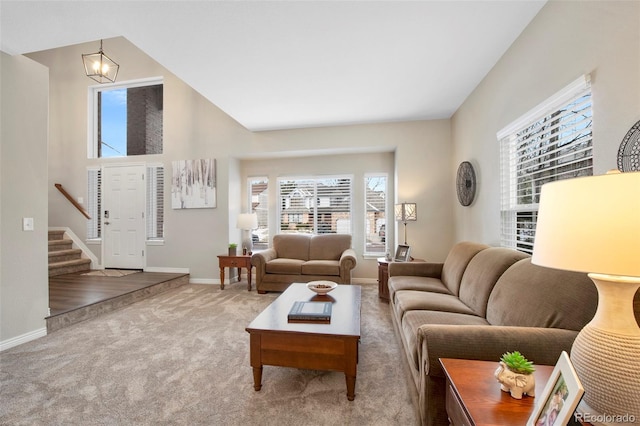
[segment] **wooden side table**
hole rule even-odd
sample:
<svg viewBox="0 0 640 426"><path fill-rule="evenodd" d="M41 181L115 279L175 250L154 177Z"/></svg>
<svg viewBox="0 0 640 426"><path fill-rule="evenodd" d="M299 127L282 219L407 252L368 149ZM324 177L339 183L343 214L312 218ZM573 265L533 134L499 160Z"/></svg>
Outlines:
<svg viewBox="0 0 640 426"><path fill-rule="evenodd" d="M379 298L388 302L390 298L388 286L388 265L391 261L386 260L386 258L382 257L377 259L378 265L378 286Z"/></svg>
<svg viewBox="0 0 640 426"><path fill-rule="evenodd" d="M388 286L388 266L393 260L390 261L383 257L377 259L378 265L378 284L379 298L384 301L388 302L390 300L390 296ZM410 262L411 261L425 262L423 259L417 259L411 258Z"/></svg>
<svg viewBox="0 0 640 426"><path fill-rule="evenodd" d="M232 268L238 268L238 274L239 276L242 268L247 268L248 287L248 291L251 291L252 270L251 259L251 255L237 255L233 256L227 255L218 255L220 272L221 290L225 289L224 288L224 280L225 274L224 269L225 267Z"/></svg>
<svg viewBox="0 0 640 426"><path fill-rule="evenodd" d="M498 366L498 362L441 358L440 362L446 375L446 408L451 426L466 425L525 425L534 408L535 397L525 396L520 400L512 398L509 393L501 391L500 386L493 374ZM535 378L536 383L535 390L535 395L541 395L554 367L542 365L536 365Z"/></svg>

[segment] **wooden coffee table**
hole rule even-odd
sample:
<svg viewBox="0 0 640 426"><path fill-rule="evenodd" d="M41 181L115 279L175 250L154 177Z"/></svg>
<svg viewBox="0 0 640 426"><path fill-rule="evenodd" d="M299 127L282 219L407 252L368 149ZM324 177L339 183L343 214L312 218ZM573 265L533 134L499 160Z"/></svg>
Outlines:
<svg viewBox="0 0 640 426"><path fill-rule="evenodd" d="M326 296L318 296L304 285L294 283L250 323L246 330L250 335L250 363L253 368L254 388L258 392L261 388L263 366L267 365L319 370L341 371L345 374L348 400L352 401L355 397L355 389L360 331L361 287L356 285L340 285ZM287 316L294 301L333 301L331 323L327 324L317 323L288 323Z"/></svg>

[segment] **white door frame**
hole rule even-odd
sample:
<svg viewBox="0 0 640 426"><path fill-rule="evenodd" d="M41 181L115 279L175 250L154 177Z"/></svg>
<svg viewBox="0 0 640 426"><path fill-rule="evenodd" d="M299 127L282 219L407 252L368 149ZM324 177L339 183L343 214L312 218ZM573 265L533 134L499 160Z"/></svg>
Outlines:
<svg viewBox="0 0 640 426"><path fill-rule="evenodd" d="M110 210L105 204L105 195L109 189L106 169L125 168L141 168L143 177L143 185L146 185L146 163L133 162L131 163L125 163L102 165L102 171L103 175L101 192L102 204L100 214L101 216L103 231L101 254L102 264L104 268L115 267L120 267L107 264L106 251L108 234L106 222L110 221L105 216L105 210ZM142 250L139 257L139 261L137 265L130 268L135 269L146 269L146 211L146 188L142 188L142 193L141 210L142 232L137 240Z"/></svg>

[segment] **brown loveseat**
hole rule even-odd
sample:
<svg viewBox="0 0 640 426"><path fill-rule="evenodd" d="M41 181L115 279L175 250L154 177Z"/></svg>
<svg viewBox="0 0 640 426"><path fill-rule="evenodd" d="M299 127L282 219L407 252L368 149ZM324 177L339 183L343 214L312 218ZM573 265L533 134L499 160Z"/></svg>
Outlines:
<svg viewBox="0 0 640 426"><path fill-rule="evenodd" d="M351 235L345 234L323 234L319 235L301 234L280 234L273 237L273 247L253 254L251 260L252 265L256 267L256 288L259 294L269 291L283 291L293 282L308 282L316 280L328 280L343 284L351 284L351 271L356 265L356 257L355 252L351 247Z"/></svg>
<svg viewBox="0 0 640 426"><path fill-rule="evenodd" d="M453 246L444 263L390 263L389 270L390 307L395 330L405 353L405 364L410 372L410 383L422 424L431 425L448 425L445 403L445 379L438 358L479 359L497 362L504 352L518 350L536 364L555 365L562 350L569 352L576 335L593 316L597 305L597 290L586 274L548 269L532 264L528 255L511 249L492 247L474 243L464 242Z"/></svg>

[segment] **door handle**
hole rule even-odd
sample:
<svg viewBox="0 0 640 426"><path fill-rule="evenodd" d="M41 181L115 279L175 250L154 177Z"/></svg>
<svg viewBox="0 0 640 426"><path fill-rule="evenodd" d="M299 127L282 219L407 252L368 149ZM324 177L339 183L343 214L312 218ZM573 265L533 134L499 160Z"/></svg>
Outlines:
<svg viewBox="0 0 640 426"><path fill-rule="evenodd" d="M109 225L111 223L109 221L105 221L104 223L105 225Z"/></svg>

